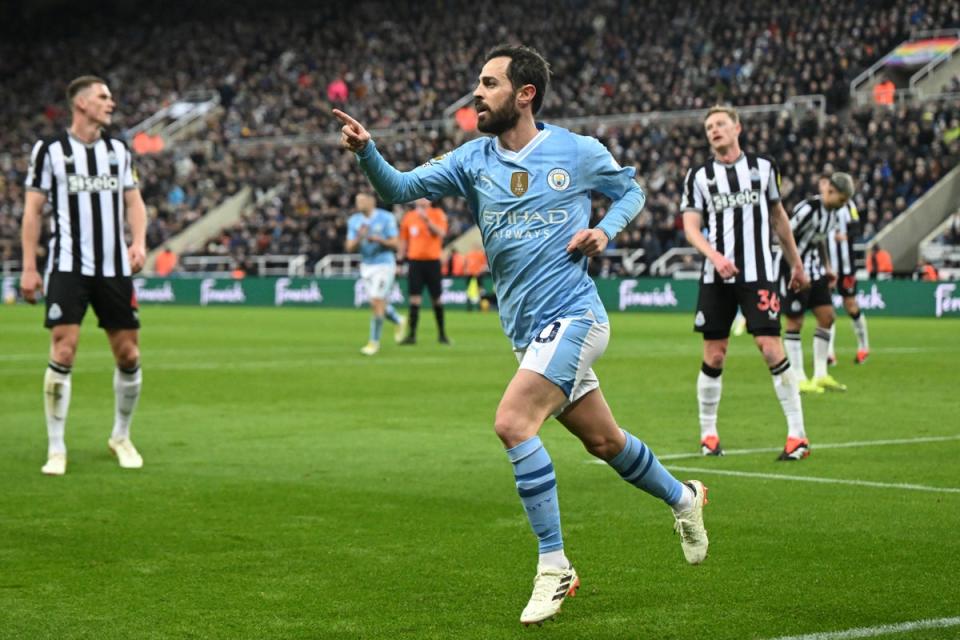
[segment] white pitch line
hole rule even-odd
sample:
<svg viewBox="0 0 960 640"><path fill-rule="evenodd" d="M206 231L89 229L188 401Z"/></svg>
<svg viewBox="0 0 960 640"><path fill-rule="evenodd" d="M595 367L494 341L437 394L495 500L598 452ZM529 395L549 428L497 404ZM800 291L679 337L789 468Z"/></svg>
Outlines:
<svg viewBox="0 0 960 640"><path fill-rule="evenodd" d="M822 443L814 442L812 449L816 450L827 449L852 448L861 448L868 447L954 441L960 440L960 434L948 436L934 436L903 439L896 439L857 441L834 443ZM783 449L776 447L741 449L724 450L724 456L746 455L750 454L779 452ZM656 457L662 461L702 458L702 454L697 452L679 453L659 455ZM607 464L603 460L592 458L586 462L594 464Z"/></svg>
<svg viewBox="0 0 960 640"><path fill-rule="evenodd" d="M687 467L668 465L668 470L692 473L699 473L740 477L831 484L851 485L877 488L910 490L943 493L960 493L960 488L940 487L902 483L886 483L862 480L841 479L805 476L794 476L779 474L738 471L697 467Z"/></svg>
<svg viewBox="0 0 960 640"><path fill-rule="evenodd" d="M769 640L847 640L857 638L867 638L885 635L911 632L918 630L937 628L944 628L960 626L960 617L952 617L948 618L930 619L895 624L881 625L873 627L856 628L840 631L815 633L803 635L785 636L774 638Z"/></svg>
<svg viewBox="0 0 960 640"><path fill-rule="evenodd" d="M951 436L937 436L902 439L896 439L831 443L820 443L813 441L812 450L847 448L856 448L876 446L938 442L960 440L960 434ZM771 448L740 449L725 450L723 455L742 455L760 453L781 452L782 448L775 447ZM688 452L672 454L658 455L659 460L675 460L703 457L699 452Z"/></svg>

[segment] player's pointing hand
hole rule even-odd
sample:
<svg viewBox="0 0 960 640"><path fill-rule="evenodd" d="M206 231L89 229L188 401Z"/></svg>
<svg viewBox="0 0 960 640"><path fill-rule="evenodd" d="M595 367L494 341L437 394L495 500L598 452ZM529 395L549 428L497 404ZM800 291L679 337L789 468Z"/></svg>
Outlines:
<svg viewBox="0 0 960 640"><path fill-rule="evenodd" d="M345 148L355 153L361 152L366 146L371 137L368 131L356 120L344 112L333 108L332 113L342 125L341 145Z"/></svg>
<svg viewBox="0 0 960 640"><path fill-rule="evenodd" d="M578 250L585 255L589 257L594 257L602 253L607 246L609 240L605 232L600 229L594 228L592 229L583 229L576 232L566 247L566 252L571 253Z"/></svg>

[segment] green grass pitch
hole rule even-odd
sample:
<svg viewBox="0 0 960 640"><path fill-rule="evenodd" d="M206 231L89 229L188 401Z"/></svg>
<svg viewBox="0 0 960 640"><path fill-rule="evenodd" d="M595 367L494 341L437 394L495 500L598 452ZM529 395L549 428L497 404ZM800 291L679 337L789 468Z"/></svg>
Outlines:
<svg viewBox="0 0 960 640"><path fill-rule="evenodd" d="M65 478L41 476L46 445L41 392L48 340L39 309L6 305L0 315L0 638L332 638L760 639L960 616L960 491L960 322L870 318L873 355L865 366L853 366L854 339L848 318L839 318L839 366L831 371L851 391L803 399L813 456L797 465L773 462L786 430L768 373L749 337L732 338L720 414L721 439L728 450L771 449L716 459L670 457L698 450L695 385L701 347L688 315L612 315L612 343L596 369L617 419L678 468L679 478L698 477L711 488L705 520L711 537L710 557L699 567L685 565L667 507L624 483L606 465L594 464L575 439L552 421L541 432L557 469L567 551L584 583L555 621L528 630L517 623L534 575L536 544L516 496L509 464L492 430L494 407L517 365L494 314L447 313L453 348L436 345L432 314L424 312L418 346L399 348L388 337L379 356L362 357L369 319L366 310L145 307L142 340L144 389L132 431L146 464L141 471L120 470L105 447L112 420L112 363L104 336L88 315L74 372L67 436L70 463ZM959 637L960 626L877 637L912 640ZM811 319L804 337L809 366Z"/></svg>

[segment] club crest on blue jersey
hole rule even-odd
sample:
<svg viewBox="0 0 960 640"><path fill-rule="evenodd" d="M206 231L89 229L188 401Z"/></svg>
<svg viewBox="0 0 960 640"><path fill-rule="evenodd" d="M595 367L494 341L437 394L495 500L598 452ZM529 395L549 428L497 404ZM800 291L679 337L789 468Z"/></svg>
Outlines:
<svg viewBox="0 0 960 640"><path fill-rule="evenodd" d="M529 183L529 174L525 171L512 172L510 184L511 191L515 196L520 197L524 195L527 192Z"/></svg>
<svg viewBox="0 0 960 640"><path fill-rule="evenodd" d="M564 191L570 186L571 182L570 174L565 169L559 168L555 168L549 172L547 177L548 185L553 189L557 191Z"/></svg>

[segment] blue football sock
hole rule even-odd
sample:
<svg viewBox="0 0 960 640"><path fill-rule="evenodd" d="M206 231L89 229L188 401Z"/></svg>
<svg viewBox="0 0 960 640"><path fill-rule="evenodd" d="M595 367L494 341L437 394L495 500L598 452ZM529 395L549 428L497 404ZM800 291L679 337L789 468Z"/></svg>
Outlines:
<svg viewBox="0 0 960 640"><path fill-rule="evenodd" d="M394 324L399 324L401 320L400 316L392 305L387 305L385 312L385 315L388 320Z"/></svg>
<svg viewBox="0 0 960 640"><path fill-rule="evenodd" d="M538 435L506 451L507 455L513 464L517 489L533 530L539 540L539 553L545 553L563 548L556 483L556 478L551 460Z"/></svg>
<svg viewBox="0 0 960 640"><path fill-rule="evenodd" d="M618 455L608 462L620 475L626 481L654 496L662 499L670 506L675 505L683 495L683 485L664 468L651 450L637 438L623 429L626 440L624 448Z"/></svg>
<svg viewBox="0 0 960 640"><path fill-rule="evenodd" d="M384 321L382 317L373 316L371 319L370 328L370 341L375 342L379 342L381 337L382 329Z"/></svg>

